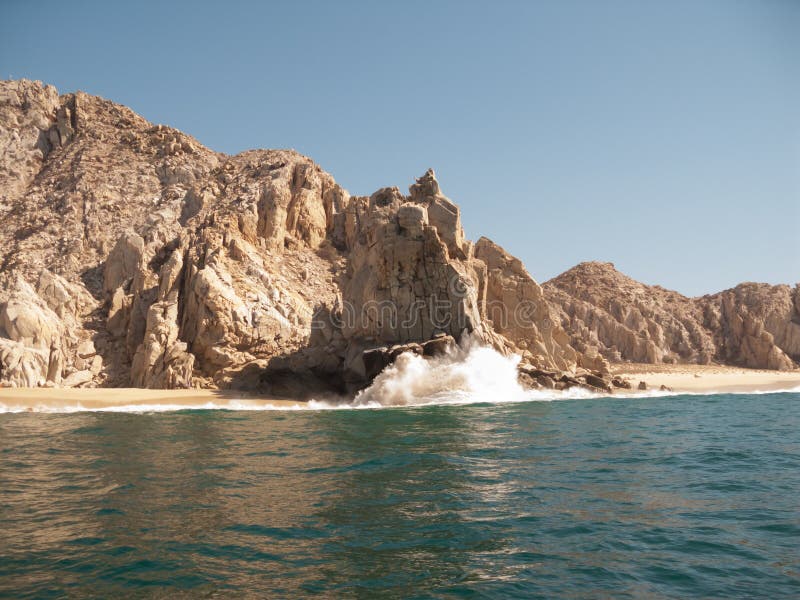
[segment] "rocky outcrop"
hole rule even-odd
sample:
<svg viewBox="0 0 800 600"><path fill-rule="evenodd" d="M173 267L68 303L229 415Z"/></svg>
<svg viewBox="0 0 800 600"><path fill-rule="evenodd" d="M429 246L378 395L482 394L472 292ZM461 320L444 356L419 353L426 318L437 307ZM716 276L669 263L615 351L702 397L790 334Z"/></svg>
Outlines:
<svg viewBox="0 0 800 600"><path fill-rule="evenodd" d="M721 362L753 367L782 370L795 369L800 361L800 283L793 288L786 285L771 286L767 284L745 283L717 294L695 300L703 308L704 324L713 334L717 349L715 358Z"/></svg>
<svg viewBox="0 0 800 600"><path fill-rule="evenodd" d="M191 388L194 359L194 355L188 352L187 344L179 339L179 289L183 268L183 257L180 249L175 249L160 269L157 295L154 302L148 307L143 338L133 357L131 369L131 382L136 387L179 388Z"/></svg>
<svg viewBox="0 0 800 600"><path fill-rule="evenodd" d="M7 210L11 207L12 201L24 192L40 169L51 148L49 132L55 124L59 100L57 90L51 86L42 86L26 81L5 82L0 91L0 123L4 124L0 129L0 146L4 154L0 167L0 209Z"/></svg>
<svg viewBox="0 0 800 600"><path fill-rule="evenodd" d="M444 216L438 227L431 223L428 210L435 206L448 206L450 202L438 193L438 186L430 170L419 182L426 182L437 193L428 195L419 193L404 197L397 188L382 189L368 198L353 198L345 222L345 249L348 255L347 266L340 279L342 300L337 315L341 325L340 331L347 345L345 367L349 380L358 381L367 375L360 354L367 348L385 343L425 342L437 334L446 334L459 339L464 331L483 333L477 291L480 266L467 258L472 248L461 239L457 211L448 224L457 230L445 229Z"/></svg>
<svg viewBox="0 0 800 600"><path fill-rule="evenodd" d="M465 238L458 206L444 195L432 169L403 191L384 187L368 197L352 197L309 158L288 150L252 150L232 157L215 153L174 128L151 124L127 108L81 92L59 96L54 88L34 81L0 82L0 385L38 385L244 388L289 395L353 392L403 352L432 354L468 338L520 356L526 369L551 375L525 375L533 386L608 385L607 360L696 361L722 360L787 368L797 356L797 290L730 293L702 302L625 280L611 273L601 287L584 288L582 272L539 286L518 260L484 237L474 244Z"/></svg>
<svg viewBox="0 0 800 600"><path fill-rule="evenodd" d="M89 271L89 267L101 266L123 232L133 230L148 241L173 237L180 229L179 221L189 189L219 164L221 158L181 132L161 126L154 126L128 108L81 92L58 96L54 88L33 81L0 82L0 111L3 151L0 161L0 204L3 271L19 270L32 281L44 267L71 280L74 275L94 296L99 297L103 270Z"/></svg>
<svg viewBox="0 0 800 600"><path fill-rule="evenodd" d="M78 324L95 306L94 300L80 288L45 270L41 274L35 289L19 272L3 275L0 285L0 385L14 387L33 387L47 384L70 386L78 385L84 379L89 382L102 370L102 358L96 354L92 342Z"/></svg>
<svg viewBox="0 0 800 600"><path fill-rule="evenodd" d="M569 343L569 338L557 322L540 285L530 276L520 260L506 253L503 249L486 238L480 238L475 249L475 257L485 264L486 272L483 279L484 299L483 315L493 330L513 345L511 349L529 363L541 367L549 367L566 370L585 362L592 362L592 366L602 370L607 369L602 361L594 361L579 355Z"/></svg>
<svg viewBox="0 0 800 600"><path fill-rule="evenodd" d="M618 272L611 263L590 262L581 264L544 284L545 296L558 315L558 321L569 334L571 345L584 354L595 352L612 362L626 361L648 363L685 363L708 364L714 362L748 367L786 370L796 368L800 357L800 311L798 307L798 287L746 283L718 294L693 299L657 286L644 285Z"/></svg>
<svg viewBox="0 0 800 600"><path fill-rule="evenodd" d="M365 353L382 344L422 343L443 335L461 342L465 334L504 353L518 353L529 363L557 369L573 369L581 357L569 345L566 333L554 323L540 287L525 270L521 263L485 237L476 246L464 238L458 207L442 194L433 170L429 170L410 187L407 197L395 188L382 189L368 198L352 198L346 212L343 250L347 256L346 269L340 279L341 303L336 309L346 347L344 365L346 382L363 383L373 376L370 360Z"/></svg>

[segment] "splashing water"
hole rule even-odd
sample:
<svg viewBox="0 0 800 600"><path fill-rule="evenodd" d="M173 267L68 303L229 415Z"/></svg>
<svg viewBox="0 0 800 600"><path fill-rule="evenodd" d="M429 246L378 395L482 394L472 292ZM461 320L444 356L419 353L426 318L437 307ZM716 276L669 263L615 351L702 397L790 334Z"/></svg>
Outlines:
<svg viewBox="0 0 800 600"><path fill-rule="evenodd" d="M294 404L272 404L241 399L213 400L195 404L143 403L89 408L77 403L73 406L49 406L45 403L34 408L5 405L0 395L0 413L27 412L67 413L78 412L100 412L143 413L197 410L280 411L366 409L410 406L487 404L584 399L605 396L577 387L562 391L550 390L526 390L519 384L517 369L520 359L518 355L504 356L493 349L468 338L463 345L440 357L426 358L410 353L404 353L378 375L370 386L349 399L320 398ZM622 397L631 400L639 398L656 398L668 396L712 396L722 393L714 390L677 392L653 389L625 393ZM740 392L747 395L785 393L800 393L800 386L788 389Z"/></svg>
<svg viewBox="0 0 800 600"><path fill-rule="evenodd" d="M369 387L358 394L353 401L354 406L396 406L438 403L491 402L501 401L508 402L530 400L532 396L519 385L517 377L517 365L521 357L515 356L506 357L491 348L468 343L462 348L458 348L446 355L429 359L410 353L401 354L393 364L380 373Z"/></svg>

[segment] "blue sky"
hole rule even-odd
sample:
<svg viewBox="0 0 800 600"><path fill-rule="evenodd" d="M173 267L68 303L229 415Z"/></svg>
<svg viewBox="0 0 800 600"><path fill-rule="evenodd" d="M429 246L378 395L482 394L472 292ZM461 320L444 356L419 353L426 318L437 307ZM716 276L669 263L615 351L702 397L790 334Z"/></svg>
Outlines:
<svg viewBox="0 0 800 600"><path fill-rule="evenodd" d="M800 2L789 0L734 0L478 2L148 2L45 2L5 0L0 5L0 77L42 79L64 92L81 89L127 105L150 120L181 128L215 150L233 153L253 147L294 148L313 158L353 194L367 194L388 184L405 188L430 165L436 169L443 191L460 205L468 237L488 236L522 259L540 282L584 260L608 260L632 277L694 295L718 291L742 281L800 282Z"/></svg>

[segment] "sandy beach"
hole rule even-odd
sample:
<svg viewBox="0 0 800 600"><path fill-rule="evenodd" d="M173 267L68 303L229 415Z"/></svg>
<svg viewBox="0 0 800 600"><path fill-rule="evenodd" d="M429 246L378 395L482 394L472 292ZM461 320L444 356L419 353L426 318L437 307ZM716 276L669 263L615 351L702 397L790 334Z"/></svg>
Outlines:
<svg viewBox="0 0 800 600"><path fill-rule="evenodd" d="M640 381L644 381L649 389L659 389L663 384L674 391L695 392L759 392L800 388L800 370L786 371L759 370L715 365L693 365L645 364L628 363L612 365L612 373L627 379L633 384L633 392L637 392L637 386Z"/></svg>
<svg viewBox="0 0 800 600"><path fill-rule="evenodd" d="M212 407L238 409L275 407L285 408L302 407L306 403L298 401L254 396L241 392L198 389L178 390L162 390L127 388L91 388L85 389L43 388L0 389L0 408L7 411L87 410L110 409L125 407L168 407L201 408Z"/></svg>
<svg viewBox="0 0 800 600"><path fill-rule="evenodd" d="M32 411L37 412L81 410L136 410L137 406L145 410L196 408L260 409L267 408L302 408L307 406L306 402L253 395L245 392L199 389L177 390L162 390L127 388L6 388L0 390L0 411ZM649 390L659 390L663 384L675 392L701 393L716 392L762 392L800 388L800 371L771 371L719 366L693 365L660 365L627 363L612 365L612 373L631 381L631 391L616 390L617 394L637 394L639 381L645 381Z"/></svg>

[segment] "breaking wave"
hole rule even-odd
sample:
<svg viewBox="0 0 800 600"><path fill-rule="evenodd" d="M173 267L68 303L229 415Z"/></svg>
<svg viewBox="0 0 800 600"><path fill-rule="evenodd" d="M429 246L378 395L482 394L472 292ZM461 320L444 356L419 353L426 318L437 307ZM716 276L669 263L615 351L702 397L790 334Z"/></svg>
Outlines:
<svg viewBox="0 0 800 600"><path fill-rule="evenodd" d="M284 411L301 410L368 409L439 405L494 404L598 398L619 398L630 399L675 396L705 396L736 393L724 391L681 392L653 390L629 392L616 395L597 394L581 388L562 391L546 390L526 390L518 382L517 374L518 356L504 356L493 349L467 341L464 346L440 357L426 358L410 353L401 354L395 362L378 375L370 386L351 399L315 399L305 402L271 404L267 401L255 401L247 399L231 399L192 403L145 403L87 408L78 403L71 406L48 406L44 403L31 409L4 405L0 398L0 413L29 411L53 413L98 411L143 413L188 410ZM737 392L749 394L800 393L800 387L780 390Z"/></svg>
<svg viewBox="0 0 800 600"><path fill-rule="evenodd" d="M457 348L451 354L429 359L410 353L401 354L395 362L378 375L370 386L357 394L352 403L356 407L404 406L426 404L452 404L482 402L518 402L538 399L537 395L523 389L517 379L518 356L506 357L492 349L467 342L466 348Z"/></svg>

